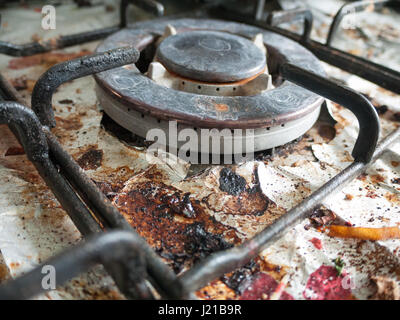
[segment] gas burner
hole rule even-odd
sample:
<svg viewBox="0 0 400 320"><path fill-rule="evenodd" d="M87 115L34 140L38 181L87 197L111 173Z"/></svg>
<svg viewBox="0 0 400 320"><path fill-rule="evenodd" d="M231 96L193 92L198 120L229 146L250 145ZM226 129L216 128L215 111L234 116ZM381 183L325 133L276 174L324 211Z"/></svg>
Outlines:
<svg viewBox="0 0 400 320"><path fill-rule="evenodd" d="M159 45L154 60L149 66L147 76L159 84L176 90L205 95L218 96L243 96L254 95L273 88L271 76L268 71L266 60L266 47L264 46L262 33L257 35L251 41L243 37L223 32L196 30L177 34L176 28L168 24L162 37L157 41Z"/></svg>
<svg viewBox="0 0 400 320"><path fill-rule="evenodd" d="M194 30L170 36L164 39L160 44L157 50L156 57L167 69L183 77L199 81L223 83L243 80L255 76L263 71L266 67L266 57L264 52L252 42L246 38L224 32L212 31Z"/></svg>
<svg viewBox="0 0 400 320"><path fill-rule="evenodd" d="M171 121L177 121L176 135L186 137L184 129L190 128L199 133L199 140L190 146L190 150L205 153L234 154L236 145L244 146L247 153L274 148L296 139L312 127L319 115L323 98L281 78L278 70L283 63L288 62L323 76L324 72L319 60L306 49L292 40L256 27L237 23L204 19L185 19L167 20L138 23L132 28L122 30L110 36L97 48L98 52L125 46L134 46L141 51L141 60L136 64L110 70L95 75L97 97L104 111L121 126L142 137L146 137L150 129L161 129L170 143ZM231 135L218 134L220 148L215 152L209 136L201 137L201 129L230 129ZM247 129L246 134L234 135L235 129ZM172 146L179 148L188 142L184 140Z"/></svg>

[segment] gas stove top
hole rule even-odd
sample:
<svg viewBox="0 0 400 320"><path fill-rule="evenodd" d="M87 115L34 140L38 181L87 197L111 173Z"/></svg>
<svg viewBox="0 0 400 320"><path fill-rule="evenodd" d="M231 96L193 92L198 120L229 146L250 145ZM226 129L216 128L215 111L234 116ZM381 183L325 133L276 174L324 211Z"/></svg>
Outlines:
<svg viewBox="0 0 400 320"><path fill-rule="evenodd" d="M150 299L161 298L238 299L335 299L398 298L397 289L390 291L381 288L397 287L399 200L398 98L400 74L394 67L380 65L390 50L379 51L379 43L396 42L396 25L391 27L391 38L381 36L374 42L356 29L371 30L371 17L396 17L396 11L372 13L354 29L345 32L358 41L350 50L339 50L331 43L349 44L337 26L347 13L391 7L390 0L347 3L337 14L329 30L325 19L340 8L341 1L328 1L335 11L314 5L294 9L285 1L243 1L239 7L232 0L191 4L166 1L165 7L154 1L93 2L91 6L78 8L73 2L53 7L59 17L76 17L76 23L57 18L58 28L44 38L33 34L33 42L24 44L24 31L16 27L14 17L25 13L41 20L42 4L7 5L2 14L4 41L0 41L0 113L1 125L0 192L0 242L2 274L9 281L0 286L0 298L29 298L34 296L47 299L112 298ZM363 49L371 40L376 48L361 51L370 58L354 55L358 45ZM129 24L130 15L140 19L137 9L143 10L144 20ZM81 32L85 22L100 28ZM57 275L56 289L52 285L51 272ZM43 286L43 273L49 274L47 286Z"/></svg>

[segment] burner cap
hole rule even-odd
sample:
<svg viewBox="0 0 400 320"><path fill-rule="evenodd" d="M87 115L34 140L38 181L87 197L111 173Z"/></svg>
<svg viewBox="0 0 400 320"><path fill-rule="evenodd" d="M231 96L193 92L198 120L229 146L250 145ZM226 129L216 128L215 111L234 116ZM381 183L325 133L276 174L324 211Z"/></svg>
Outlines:
<svg viewBox="0 0 400 320"><path fill-rule="evenodd" d="M204 82L214 82L223 83L243 80L256 75L264 70L266 66L266 55L253 42L243 37L223 32L194 30L167 37L161 43L158 48L156 55L157 59L169 70L183 77Z"/></svg>

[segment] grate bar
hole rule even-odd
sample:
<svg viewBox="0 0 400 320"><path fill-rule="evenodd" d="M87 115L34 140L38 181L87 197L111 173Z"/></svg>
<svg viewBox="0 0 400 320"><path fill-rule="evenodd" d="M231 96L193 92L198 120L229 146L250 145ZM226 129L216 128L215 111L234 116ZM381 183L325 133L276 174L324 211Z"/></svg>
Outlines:
<svg viewBox="0 0 400 320"><path fill-rule="evenodd" d="M214 16L218 18L250 24L282 35L302 44L320 59L345 71L356 75L374 83L383 88L400 94L400 72L391 69L368 60L340 50L333 48L314 40L310 40L306 42L302 41L302 36L286 30L277 27L271 26L265 21L255 21L253 17L244 15L224 6L220 6L218 9L214 8L209 12Z"/></svg>
<svg viewBox="0 0 400 320"><path fill-rule="evenodd" d="M276 11L269 13L266 20L268 24L272 26L276 26L280 24L295 21L301 19L303 20L303 32L301 42L308 42L310 38L311 33L313 24L313 16L311 11L307 9L294 9L291 10Z"/></svg>
<svg viewBox="0 0 400 320"><path fill-rule="evenodd" d="M150 299L145 282L145 259L142 253L141 243L140 239L131 232L125 231L112 231L110 232L90 236L86 241L74 247L70 248L24 275L0 287L0 300L23 299L28 299L44 291L42 284L43 275L42 271L44 266L52 266L56 273L57 286L61 285L68 280L77 275L88 270L98 264L112 264L124 267L124 272L129 274L134 279L135 287L130 289L143 293L137 298L146 299Z"/></svg>
<svg viewBox="0 0 400 320"><path fill-rule="evenodd" d="M333 20L330 27L326 42L326 46L331 46L331 44L335 35L336 34L341 22L346 15L353 13L360 12L372 9L376 10L380 9L386 5L397 3L398 5L398 1L390 0L369 0L367 1L358 1L351 3L344 4L338 11Z"/></svg>
<svg viewBox="0 0 400 320"><path fill-rule="evenodd" d="M125 65L134 63L138 60L140 53L133 47L127 47L123 48L119 48L100 53L85 56L75 59L60 63L47 70L39 79L36 83L32 93L31 104L33 109L43 124L50 127L55 127L56 123L52 106L52 98L53 94L60 85L66 82L96 73L104 71Z"/></svg>
<svg viewBox="0 0 400 320"><path fill-rule="evenodd" d="M119 30L121 28L127 27L127 9L130 4L136 5L136 6L154 13L158 16L162 16L164 13L164 9L163 5L153 0L122 0L120 7L120 22L118 26L114 26L70 35L61 36L57 38L41 42L34 42L23 44L15 44L8 42L0 41L0 54L4 54L17 57L28 56L51 51L77 45L99 40L104 38Z"/></svg>

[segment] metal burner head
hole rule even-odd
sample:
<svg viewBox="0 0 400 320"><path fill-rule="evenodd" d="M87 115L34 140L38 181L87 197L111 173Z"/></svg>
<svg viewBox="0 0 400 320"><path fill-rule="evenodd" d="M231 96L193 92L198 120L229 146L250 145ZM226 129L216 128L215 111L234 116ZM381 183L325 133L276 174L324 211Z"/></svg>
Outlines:
<svg viewBox="0 0 400 320"><path fill-rule="evenodd" d="M292 141L310 129L318 118L323 98L288 81L281 81L280 66L287 62L325 77L324 71L318 59L303 47L287 38L259 28L233 22L205 19L163 19L137 23L130 29L123 29L107 38L96 50L103 51L122 46L133 46L141 51L141 58L136 65L130 65L96 74L98 100L106 113L122 127L150 141L165 141L170 148L183 150L189 146L191 151L213 154L240 154L244 148L235 147L245 145L245 152L269 149ZM212 138L201 133L206 130L217 132ZM194 139L185 140L189 134ZM160 133L164 135L163 139L158 139ZM236 131L243 132L237 136ZM222 147L214 149L214 145Z"/></svg>
<svg viewBox="0 0 400 320"><path fill-rule="evenodd" d="M166 69L179 75L191 79L207 82L213 82L224 83L243 80L254 76L263 71L266 67L266 57L262 50L249 40L243 37L223 32L213 31L195 30L190 32L181 33L168 37L161 42L156 53L156 59L162 63Z"/></svg>

